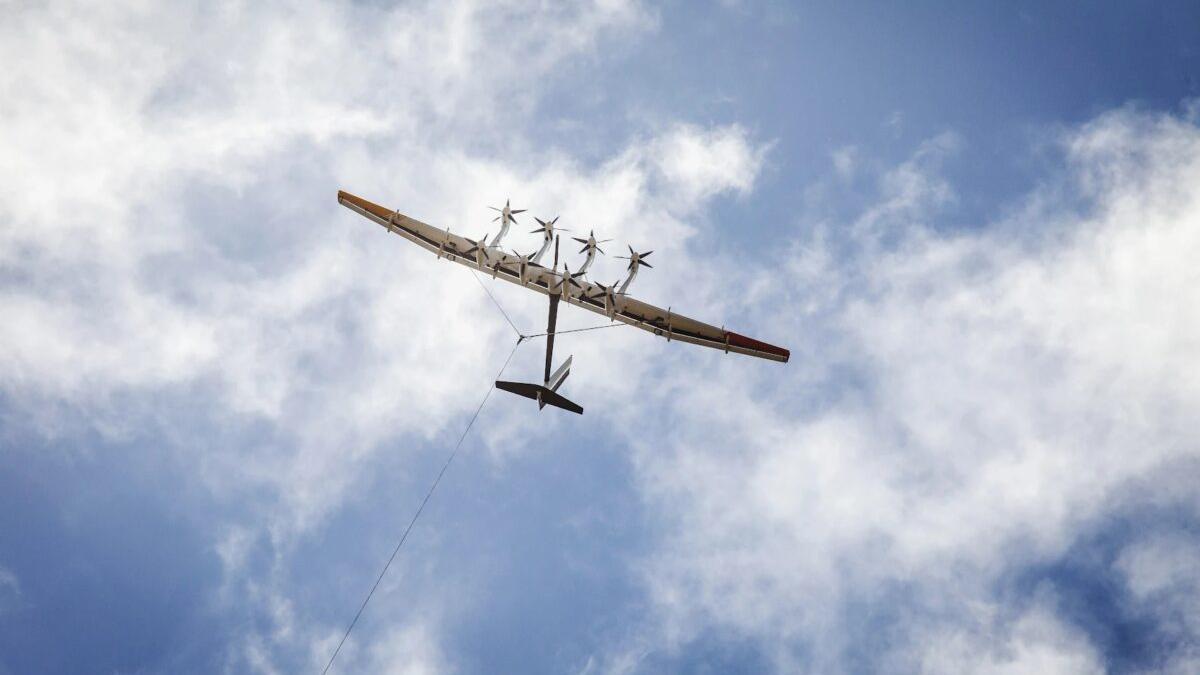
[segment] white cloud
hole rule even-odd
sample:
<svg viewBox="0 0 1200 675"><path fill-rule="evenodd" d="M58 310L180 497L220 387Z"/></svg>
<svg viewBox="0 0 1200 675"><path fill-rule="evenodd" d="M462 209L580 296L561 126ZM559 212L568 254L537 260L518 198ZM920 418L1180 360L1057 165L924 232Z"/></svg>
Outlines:
<svg viewBox="0 0 1200 675"><path fill-rule="evenodd" d="M682 221L717 193L748 191L764 153L741 128L680 125L634 140L597 168L534 147L523 132L547 84L568 65L597 56L614 40L654 29L655 17L636 2L599 0L547 5L534 2L429 2L392 7L316 2L279 7L237 2L209 5L48 3L5 7L0 29L0 58L19 66L0 72L0 91L10 92L0 110L0 376L11 419L54 437L92 428L116 436L163 433L188 467L223 500L255 495L249 521L228 523L215 547L228 574L220 595L260 606L264 625L230 655L230 670L282 671L294 654L331 632L297 609L283 573L301 535L341 503L348 487L365 475L381 443L399 438L433 438L471 406L507 346L506 328L464 271L454 273L333 203L339 186L459 231L489 227L485 205L503 198L618 237L646 229L667 240L658 253L680 256L695 227ZM174 428L192 408L227 428L269 428L267 439L242 447ZM429 650L410 664L378 654L402 673L444 663ZM260 548L275 558L264 578L250 561ZM530 326L544 318L515 304L516 316ZM493 434L513 433L513 423L496 419ZM640 287L652 291L666 282L649 277Z"/></svg>
<svg viewBox="0 0 1200 675"><path fill-rule="evenodd" d="M669 373L674 415L656 427L671 434L637 438L639 477L651 512L660 514L668 535L642 564L646 587L658 609L655 638L642 637L616 654L675 649L711 627L756 639L784 670L845 671L855 650L920 650L919 626L970 623L976 607L998 603L992 595L1005 574L1064 556L1082 531L1128 505L1130 485L1176 473L1194 474L1200 430L1193 411L1200 406L1200 286L1194 254L1200 250L1200 129L1179 118L1120 110L1067 135L1063 144L1070 172L1054 189L1071 189L1071 200L1034 193L1015 219L967 234L937 234L925 224L955 196L936 171L936 154L954 151L957 141L947 136L922 146L913 160L880 177L880 196L846 227L819 229L786 260L787 271L756 304L772 308L767 327L794 351L791 364L777 369L741 363ZM1054 610L1044 606L1027 620L982 623L972 642L996 646L994 670L1097 670L1097 657L1082 635L1042 630ZM873 600L915 609L893 644L881 645L855 634L847 612ZM1130 562L1133 578L1149 585L1155 568ZM1197 643L1200 633L1188 628L1184 643ZM632 412L629 428L649 428ZM703 385L714 378L724 382L721 391ZM931 653L930 670L945 656ZM1194 550L1181 554L1195 567Z"/></svg>
<svg viewBox="0 0 1200 675"><path fill-rule="evenodd" d="M440 673L450 673L454 671L438 648L438 641L425 626L416 625L395 629L376 643L371 652L371 665L366 669L370 672L381 673L389 675L434 675Z"/></svg>
<svg viewBox="0 0 1200 675"><path fill-rule="evenodd" d="M747 144L745 131L736 126L707 129L692 125L681 125L655 140L645 151L647 156L652 158L665 181L684 206L693 208L715 194L733 189L740 193L747 192L758 174L767 148L763 147L756 148Z"/></svg>
<svg viewBox="0 0 1200 675"><path fill-rule="evenodd" d="M14 608L20 600L22 594L20 584L18 579L12 571L0 565L0 613L3 613Z"/></svg>
<svg viewBox="0 0 1200 675"><path fill-rule="evenodd" d="M1122 551L1115 564L1115 568L1124 581L1135 615L1153 617L1160 622L1162 634L1177 647L1159 665L1161 672L1182 673L1194 672L1200 664L1200 562L1200 543L1177 532L1149 534Z"/></svg>
<svg viewBox="0 0 1200 675"><path fill-rule="evenodd" d="M978 653L982 670L1096 669L1096 651L1044 603L1012 614L991 598L990 585L1014 566L1063 554L1083 524L1103 517L1130 480L1170 471L1197 448L1200 252L1200 133L1186 120L1119 111L1067 136L1067 183L1033 196L1015 218L972 235L938 235L925 224L956 197L937 164L962 143L953 134L936 137L880 180L880 195L854 222L816 232L766 275L695 255L686 245L707 199L751 191L767 151L740 128L677 124L631 142L597 167L535 148L523 130L546 82L572 61L602 52L607 40L653 28L654 18L636 2L562 4L448 2L385 8L314 2L281 9L258 4L4 7L0 47L0 91L9 92L0 115L0 388L49 435L77 423L128 434L173 413L180 390L203 390L204 412L231 423L265 423L277 437L256 447L221 448L204 438L174 439L216 494L265 492L266 533L234 522L215 546L233 580L223 590L261 605L268 627L247 637L229 670L287 671L281 652L320 662L338 631L299 612L282 575L296 537L338 505L386 439L438 436L456 413L469 410L508 345L501 320L469 326L460 319L493 311L466 274L454 275L332 203L339 185L460 232L488 226L484 205L503 198L634 243L648 236L674 273L638 279L639 296L684 299L697 318L738 317L794 350L784 367L679 350L617 330L576 372L593 383L596 405L626 427L672 434L634 440L638 486L668 535L639 567L655 609L650 630L607 663L632 671L646 649L673 649L711 626L754 638L781 664L836 672L856 640L843 620L847 607L901 586L921 610L889 650L930 670L949 669ZM395 641L346 656L391 673L444 671L437 620L414 628L395 616ZM1121 564L1133 591L1154 598L1195 551L1166 555L1130 551ZM260 537L277 558L267 579L240 578ZM651 376L661 383L628 406L635 384ZM513 421L496 418L491 438L517 434ZM541 315L517 303L517 319L531 326ZM917 637L942 640L940 650L917 649ZM1078 213L1057 209L1064 200L1086 204ZM625 368L619 376L606 366L620 353ZM151 412L128 409L134 396Z"/></svg>
<svg viewBox="0 0 1200 675"><path fill-rule="evenodd" d="M1136 600L1142 601L1166 593L1196 596L1186 587L1199 581L1194 564L1200 557L1200 544L1174 536L1160 535L1123 552L1117 563L1117 567L1126 577L1128 587Z"/></svg>
<svg viewBox="0 0 1200 675"><path fill-rule="evenodd" d="M843 146L835 150L831 153L831 157L836 175L843 180L847 180L853 177L860 162L860 150L855 146Z"/></svg>
<svg viewBox="0 0 1200 675"><path fill-rule="evenodd" d="M979 622L975 625L947 627L931 634L918 636L915 646L920 652L917 662L912 664L919 672L935 674L970 673L981 675L1017 675L1042 673L1071 674L1100 673L1107 672L1099 655L1081 632L1063 624L1050 609L1035 606L1009 622L997 620L995 608L977 610Z"/></svg>
<svg viewBox="0 0 1200 675"><path fill-rule="evenodd" d="M367 452L381 437L408 430L436 434L450 412L473 404L476 374L495 361L502 326L468 327L460 316L487 311L466 275L395 274L414 265L414 254L332 204L340 185L441 223L486 226L481 207L507 190L534 186L560 201L572 189L618 202L612 218L645 204L643 187L606 170L594 175L555 157L544 170L513 171L465 148L496 135L538 103L538 83L571 59L593 53L604 37L652 28L653 18L636 3L605 0L538 8L535 3L426 3L388 9L311 1L282 10L254 4L75 7L60 3L7 8L2 49L23 67L6 70L0 89L24 93L5 101L0 146L0 254L9 280L0 290L5 319L0 328L0 384L51 432L70 418L53 413L62 401L113 432L142 424L107 402L121 393L212 384L226 411L268 420L302 439L299 454L247 466L244 456L205 458L223 481L231 471L290 490L298 522L326 507L348 477L328 476L333 464ZM637 181L648 170L630 158L613 169ZM316 476L328 477L329 495L305 491ZM414 382L421 382L422 409L406 404ZM429 358L435 348L460 355L450 361ZM312 163L329 167L313 175L301 167ZM326 402L339 399L336 423Z"/></svg>

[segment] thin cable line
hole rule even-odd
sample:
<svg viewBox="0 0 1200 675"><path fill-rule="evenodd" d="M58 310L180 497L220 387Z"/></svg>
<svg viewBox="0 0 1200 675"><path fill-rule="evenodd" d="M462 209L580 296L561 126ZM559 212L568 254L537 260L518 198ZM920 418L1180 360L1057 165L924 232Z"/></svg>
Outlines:
<svg viewBox="0 0 1200 675"><path fill-rule="evenodd" d="M484 284L478 274L471 268L471 272L479 284L485 291L502 314L506 320L516 333L519 338L524 336L492 293L490 289Z"/></svg>
<svg viewBox="0 0 1200 675"><path fill-rule="evenodd" d="M620 327L628 324L618 322L599 326L565 330L556 330L554 335L560 335L570 333L582 332L609 328ZM549 333L544 332L535 334L522 336L526 339L530 339L547 336Z"/></svg>
<svg viewBox="0 0 1200 675"><path fill-rule="evenodd" d="M475 422L495 387L492 381L486 393L425 496L403 533L399 541L349 625L327 664L321 674L326 675L340 651L406 540L454 458L457 454L465 438ZM501 376L518 348L524 340L519 338L495 378L496 380Z"/></svg>

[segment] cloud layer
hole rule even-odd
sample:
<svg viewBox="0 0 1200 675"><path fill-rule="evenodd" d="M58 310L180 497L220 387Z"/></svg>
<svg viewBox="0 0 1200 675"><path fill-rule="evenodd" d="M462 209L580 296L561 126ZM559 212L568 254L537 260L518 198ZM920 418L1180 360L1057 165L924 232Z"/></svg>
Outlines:
<svg viewBox="0 0 1200 675"><path fill-rule="evenodd" d="M805 187L813 209L791 226L796 242L752 260L712 252L739 233L707 216L716 199L752 195L772 145L738 125L699 125L685 117L623 133L624 143L591 161L539 143L543 91L613 46L653 34L658 19L639 3L604 1L542 6L537 3L420 3L391 8L330 3L80 7L54 3L6 9L0 40L2 92L0 144L0 383L7 434L32 434L86 455L107 442L138 442L203 487L205 534L222 570L212 604L249 616L250 629L229 638L219 661L231 671L280 672L322 665L340 634L344 610L312 595L314 585L357 593L363 577L307 579L301 570L331 520L362 506L358 493L392 462L421 462L455 432L509 346L512 335L471 278L410 248L333 203L339 187L473 236L489 227L485 205L509 198L532 213L658 251L670 272L638 278L637 294L792 348L793 362L784 367L683 348L618 330L587 346L572 381L585 382L596 445L622 457L646 519L645 544L620 554L642 597L580 670L620 672L679 670L708 643L746 649L780 671L1095 672L1114 666L1113 628L1092 618L1106 610L1163 648L1115 665L1130 669L1195 670L1198 651L1196 504L1200 342L1200 132L1193 118L1120 109L1058 135L1056 172L996 221L954 231L939 221L957 196L940 163L971 146L951 132L927 140L901 165L875 169L856 150L837 153L826 183ZM447 672L468 667L446 645L465 614L489 611L479 594L428 591L374 608L377 623L344 653L346 672ZM561 420L529 431L524 409L498 407L480 431L497 467L553 436ZM480 569L442 557L402 566L382 597L433 565L465 578ZM855 217L822 216L820 197L866 186ZM539 325L545 309L511 289L495 290L522 326ZM1081 600L1080 579L1108 583L1111 603ZM0 596L34 602L0 566ZM615 261L598 262L594 277L606 282L622 273ZM537 360L525 350L513 369Z"/></svg>
<svg viewBox="0 0 1200 675"><path fill-rule="evenodd" d="M775 372L720 370L721 391L707 386L711 371L675 383L667 434L636 440L644 492L669 525L661 547L643 567L647 589L657 600L662 641L685 645L715 628L756 639L782 670L838 671L881 668L938 672L1095 672L1104 669L1107 645L1063 612L1054 580L1032 581L1038 568L1070 563L1081 541L1128 518L1151 530L1163 509L1182 509L1194 523L1200 427L1192 413L1200 402L1194 366L1200 356L1200 298L1194 255L1200 246L1200 131L1192 120L1127 110L1106 115L1061 137L1062 173L1003 220L972 233L940 234L929 227L951 189L938 175L936 155L953 149L942 142L921 148L911 161L878 176L876 201L854 222L824 223L789 252L762 305L776 308L771 327L790 326L796 342L784 385ZM1116 539L1101 570L1141 612L1148 587L1186 594L1196 575L1180 573L1190 544L1146 542L1136 530ZM1152 630L1170 633L1172 646L1141 665L1186 670L1195 653L1194 610L1177 608L1180 618L1151 619Z"/></svg>

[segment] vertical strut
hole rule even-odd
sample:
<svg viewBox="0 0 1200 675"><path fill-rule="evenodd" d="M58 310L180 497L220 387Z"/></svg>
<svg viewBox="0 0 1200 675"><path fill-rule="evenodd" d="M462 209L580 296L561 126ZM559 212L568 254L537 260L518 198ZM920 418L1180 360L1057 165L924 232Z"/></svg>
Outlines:
<svg viewBox="0 0 1200 675"><path fill-rule="evenodd" d="M551 293L549 296L549 308L547 334L547 341L544 377L544 382L548 383L550 378L552 363L552 357L554 342L556 321L558 305L560 299L558 295ZM556 275L559 255L559 240L557 235L555 239L554 264L554 271ZM540 407L543 405L539 394L538 402Z"/></svg>
<svg viewBox="0 0 1200 675"><path fill-rule="evenodd" d="M545 368L544 382L549 382L552 364L552 356L554 344L556 320L558 305L560 298L556 295L549 295L549 309L547 333Z"/></svg>

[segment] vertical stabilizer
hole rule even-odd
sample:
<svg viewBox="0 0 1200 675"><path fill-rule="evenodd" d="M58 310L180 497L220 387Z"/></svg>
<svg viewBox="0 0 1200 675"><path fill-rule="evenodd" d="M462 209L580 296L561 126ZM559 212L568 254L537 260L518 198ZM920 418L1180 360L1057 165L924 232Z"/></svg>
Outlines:
<svg viewBox="0 0 1200 675"><path fill-rule="evenodd" d="M574 356L569 356L567 360L547 379L544 385L552 391L556 391L569 374L570 367Z"/></svg>

